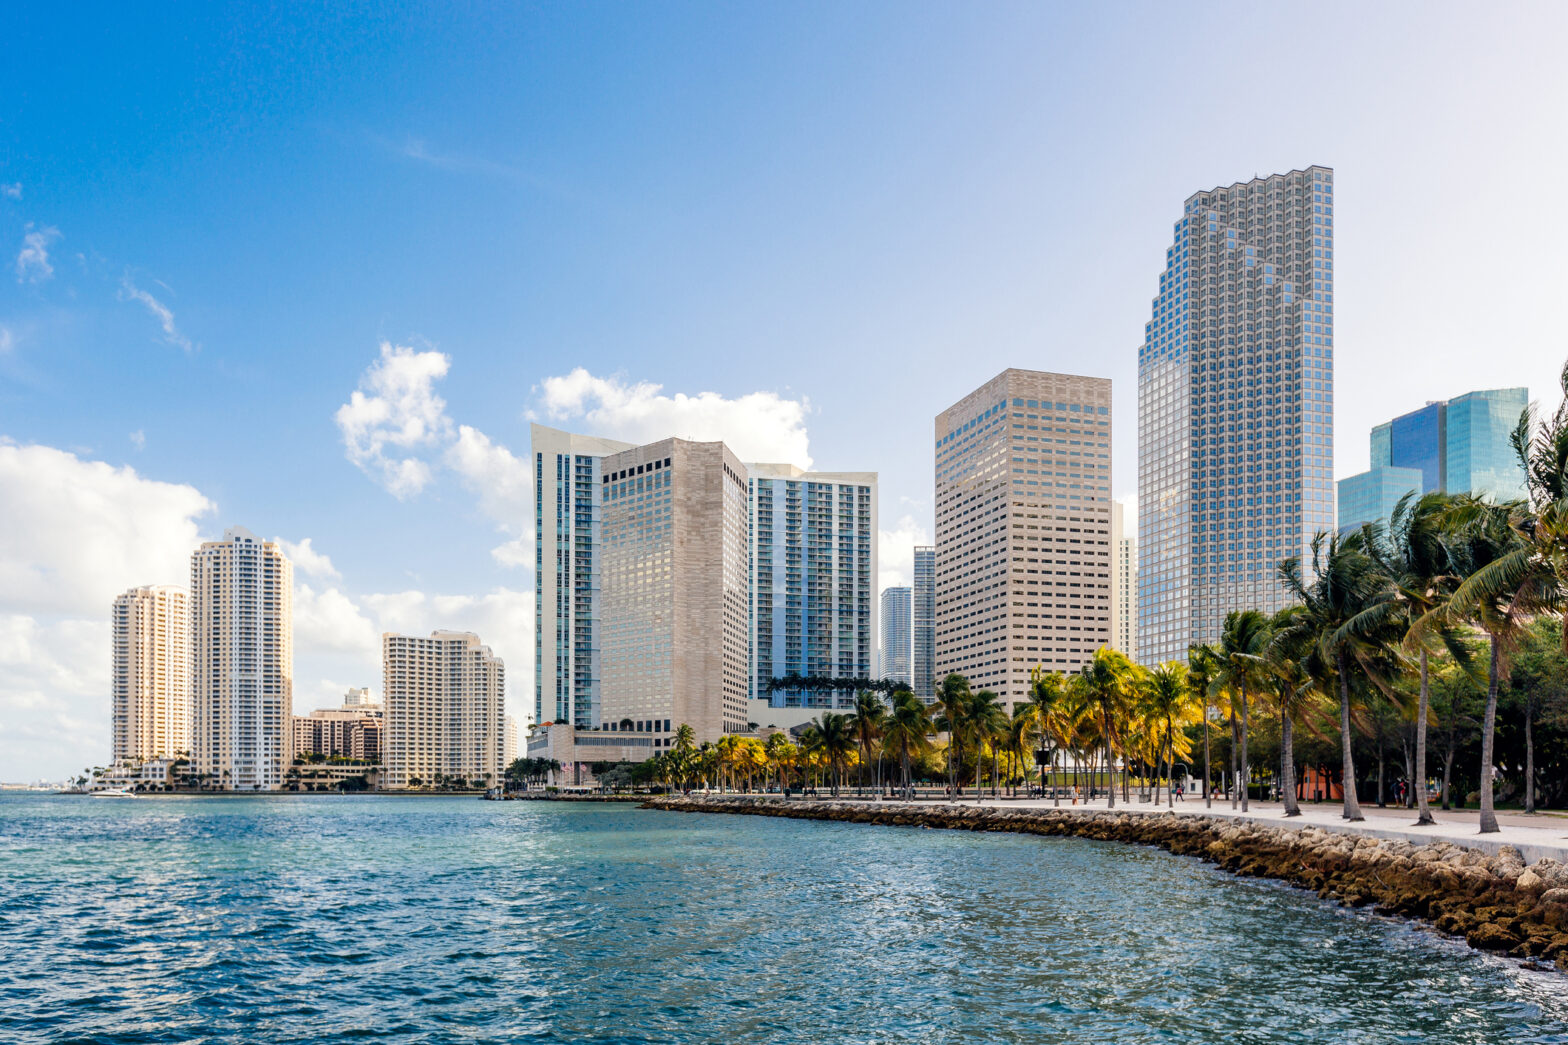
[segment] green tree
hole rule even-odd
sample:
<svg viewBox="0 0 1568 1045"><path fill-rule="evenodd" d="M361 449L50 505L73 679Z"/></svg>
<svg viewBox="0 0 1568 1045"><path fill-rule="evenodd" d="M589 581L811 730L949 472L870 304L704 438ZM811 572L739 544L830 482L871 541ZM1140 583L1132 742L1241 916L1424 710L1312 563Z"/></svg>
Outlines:
<svg viewBox="0 0 1568 1045"><path fill-rule="evenodd" d="M866 768L871 761L885 723L887 708L882 699L867 689L858 694L851 718L852 731L862 756L861 763L860 781L862 790L865 782ZM877 790L881 793L880 762L877 758Z"/></svg>
<svg viewBox="0 0 1568 1045"><path fill-rule="evenodd" d="M961 794L956 774L956 762L961 762L963 733L967 727L966 717L970 699L970 688L967 678L958 674L949 674L942 682L935 694L935 704L938 714L934 723L937 729L947 732L948 736L946 759L950 799L956 800Z"/></svg>
<svg viewBox="0 0 1568 1045"><path fill-rule="evenodd" d="M1249 748L1249 696L1263 688L1267 672L1264 656L1271 636L1268 618L1258 610L1248 609L1227 613L1216 652L1218 656L1214 683L1237 695L1240 714L1240 763L1241 775L1240 804L1243 812L1247 812L1250 775Z"/></svg>
<svg viewBox="0 0 1568 1045"><path fill-rule="evenodd" d="M1125 655L1108 647L1100 647L1080 670L1077 676L1083 695L1097 717L1107 773L1114 773L1117 730L1132 702L1133 666ZM1115 782L1108 782L1108 809L1115 806Z"/></svg>
<svg viewBox="0 0 1568 1045"><path fill-rule="evenodd" d="M884 751L898 759L902 769L903 784L906 801L912 797L911 761L930 752L932 745L928 736L932 727L927 708L911 691L895 691L893 708L883 726L882 742Z"/></svg>
<svg viewBox="0 0 1568 1045"><path fill-rule="evenodd" d="M1156 666L1147 676L1142 694L1142 701L1149 718L1164 724L1164 733L1160 746L1164 753L1167 765L1166 794L1168 808L1173 808L1172 788L1174 772L1176 726L1187 718L1195 702L1187 667L1176 661Z"/></svg>

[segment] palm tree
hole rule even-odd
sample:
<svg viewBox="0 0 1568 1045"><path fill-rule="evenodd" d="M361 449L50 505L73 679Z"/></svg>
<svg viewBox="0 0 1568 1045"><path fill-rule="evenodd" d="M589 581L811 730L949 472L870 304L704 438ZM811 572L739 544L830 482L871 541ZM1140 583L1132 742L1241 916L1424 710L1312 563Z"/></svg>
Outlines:
<svg viewBox="0 0 1568 1045"><path fill-rule="evenodd" d="M1499 681L1506 674L1509 658L1535 615L1560 609L1562 602L1562 585L1550 561L1536 554L1520 533L1529 527L1520 517L1527 510L1520 501L1496 505L1469 497L1459 499L1451 516L1459 526L1452 544L1456 567L1466 576L1451 598L1450 612L1463 616L1487 635L1489 643L1488 694L1482 726L1480 797L1480 834L1499 831L1494 809L1493 748Z"/></svg>
<svg viewBox="0 0 1568 1045"><path fill-rule="evenodd" d="M813 722L814 732L807 735L812 737L808 747L823 758L832 776L831 793L837 797L847 756L855 748L855 740L851 729L849 716L832 712L825 712Z"/></svg>
<svg viewBox="0 0 1568 1045"><path fill-rule="evenodd" d="M1065 705L1065 679L1061 674L1038 667L1031 670L1030 708L1041 745L1040 754L1046 755L1045 741L1050 740L1054 751L1061 736L1060 732L1062 711ZM1040 765L1042 796L1046 787L1047 762L1042 758ZM1059 807L1060 797L1053 789L1055 804Z"/></svg>
<svg viewBox="0 0 1568 1045"><path fill-rule="evenodd" d="M1240 804L1243 812L1247 812L1250 771L1248 750L1249 734L1249 692L1256 692L1262 687L1265 674L1263 656L1270 638L1268 618L1257 609L1228 612L1224 621L1218 648L1218 670L1214 680L1217 685L1238 694L1240 715Z"/></svg>
<svg viewBox="0 0 1568 1045"><path fill-rule="evenodd" d="M1004 744L1009 762L1009 791L1014 798L1017 794L1016 780L1022 779L1027 783L1026 761L1036 729L1035 710L1032 703L1014 705Z"/></svg>
<svg viewBox="0 0 1568 1045"><path fill-rule="evenodd" d="M940 710L935 724L939 730L947 731L949 737L946 754L949 782L949 799L954 800L960 796L955 771L955 760L961 764L962 744L962 735L965 728L970 692L968 680L962 675L950 674L942 682L935 693L935 706Z"/></svg>
<svg viewBox="0 0 1568 1045"><path fill-rule="evenodd" d="M997 743L1008 731L1009 715L996 693L989 690L982 690L971 695L965 716L970 730L976 755L975 785L977 802L981 800L983 793L981 783L982 757L987 746L991 747L992 763L992 795L996 796Z"/></svg>
<svg viewBox="0 0 1568 1045"><path fill-rule="evenodd" d="M1177 662L1169 662L1158 666L1148 673L1142 695L1142 703L1150 717L1164 726L1164 739L1159 746L1163 751L1168 769L1166 787L1168 808L1173 808L1172 787L1174 772L1175 742L1175 726L1186 719L1193 703L1193 693L1190 685L1187 667Z"/></svg>
<svg viewBox="0 0 1568 1045"><path fill-rule="evenodd" d="M864 784L864 766L870 761L873 749L879 739L888 708L881 699L870 691L862 691L858 694L852 716L852 730L862 755L862 770L860 777L862 788ZM878 774L877 789L881 793L880 758L877 765Z"/></svg>
<svg viewBox="0 0 1568 1045"><path fill-rule="evenodd" d="M696 755L695 730L689 724L683 723L676 729L674 736L672 766L676 774L676 782L684 791L688 791L691 774L696 764Z"/></svg>
<svg viewBox="0 0 1568 1045"><path fill-rule="evenodd" d="M1342 761L1343 818L1350 821L1363 821L1358 801L1352 751L1351 678L1355 672L1380 689L1388 689L1387 652L1393 644L1388 637L1351 622L1389 596L1390 585L1366 551L1364 531L1355 531L1343 537L1319 532L1312 540L1312 578L1304 578L1300 556L1291 556L1278 565L1281 583L1302 608L1289 627L1300 631L1302 641L1314 644L1324 672L1332 672L1339 690Z"/></svg>
<svg viewBox="0 0 1568 1045"><path fill-rule="evenodd" d="M932 747L928 734L932 727L926 705L911 691L898 691L893 694L893 707L883 726L882 749L900 759L906 800L912 797L911 758L927 753Z"/></svg>
<svg viewBox="0 0 1568 1045"><path fill-rule="evenodd" d="M1084 695L1098 716L1101 742L1103 746L1108 777L1108 808L1115 807L1115 786L1110 774L1114 772L1114 745L1117 727L1130 703L1129 680L1133 673L1131 663L1123 653L1102 646L1081 669L1078 676Z"/></svg>
<svg viewBox="0 0 1568 1045"><path fill-rule="evenodd" d="M1296 719L1326 674L1322 669L1309 633L1304 628L1296 627L1297 619L1303 611L1298 605L1279 610L1270 621L1270 640L1263 657L1268 676L1267 686L1274 694L1281 725L1280 775L1282 800L1286 817L1298 816L1301 812L1297 801L1294 756L1294 727Z"/></svg>
<svg viewBox="0 0 1568 1045"><path fill-rule="evenodd" d="M1218 655L1211 646L1204 644L1194 644L1189 647L1188 655L1189 683L1195 695L1201 696L1203 703L1204 751L1204 796L1206 809L1212 807L1211 761L1211 739L1210 735L1209 698L1214 676L1217 670Z"/></svg>

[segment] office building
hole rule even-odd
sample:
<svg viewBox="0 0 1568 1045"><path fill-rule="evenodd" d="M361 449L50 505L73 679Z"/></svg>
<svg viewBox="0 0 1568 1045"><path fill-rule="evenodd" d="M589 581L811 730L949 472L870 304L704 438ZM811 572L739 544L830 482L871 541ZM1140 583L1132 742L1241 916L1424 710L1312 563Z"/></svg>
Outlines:
<svg viewBox="0 0 1568 1045"><path fill-rule="evenodd" d="M602 509L599 614L601 624L599 698L604 729L652 734L656 754L668 747L674 730L684 723L692 726L700 743L748 730L747 697L750 687L748 484L744 465L724 444L671 438L601 458ZM574 730L576 744L583 744L582 730Z"/></svg>
<svg viewBox="0 0 1568 1045"><path fill-rule="evenodd" d="M187 754L191 751L191 637L188 595L184 589L167 586L145 586L131 589L115 598L112 609L111 735L113 763L136 762Z"/></svg>
<svg viewBox="0 0 1568 1045"><path fill-rule="evenodd" d="M1189 643L1217 641L1225 614L1241 607L1273 612L1288 603L1275 569L1289 555L1308 555L1312 534L1334 526L1333 447L1333 171L1316 166L1192 194L1177 221L1139 356L1139 488L1138 659L1145 664L1186 659Z"/></svg>
<svg viewBox="0 0 1568 1045"><path fill-rule="evenodd" d="M1135 532L1128 531L1124 521L1124 506L1116 501L1113 505L1112 537L1113 561L1113 624L1111 646L1135 661L1139 658L1136 646L1137 622L1137 540Z"/></svg>
<svg viewBox="0 0 1568 1045"><path fill-rule="evenodd" d="M918 546L913 549L912 628L912 660L913 690L920 699L929 704L933 699L935 687L935 588L936 550L934 546Z"/></svg>
<svg viewBox="0 0 1568 1045"><path fill-rule="evenodd" d="M504 663L473 632L435 631L428 637L383 634L385 723L383 761L385 786L390 789L419 788L454 779L475 787L489 787L501 782L504 733L505 681Z"/></svg>
<svg viewBox="0 0 1568 1045"><path fill-rule="evenodd" d="M1400 498L1409 493L1471 493L1501 501L1526 497L1525 475L1509 439L1529 401L1527 389L1518 387L1471 392L1445 401L1436 401L1373 428L1370 435L1370 469L1339 481L1338 526L1342 532L1372 521L1386 521Z"/></svg>
<svg viewBox="0 0 1568 1045"><path fill-rule="evenodd" d="M913 593L910 587L898 586L884 589L881 595L881 639L880 678L912 686L913 642Z"/></svg>
<svg viewBox="0 0 1568 1045"><path fill-rule="evenodd" d="M534 722L562 721L584 728L598 725L599 668L598 621L599 578L598 569L602 457L630 449L632 444L568 433L536 424L531 426L535 537L535 633Z"/></svg>
<svg viewBox="0 0 1568 1045"><path fill-rule="evenodd" d="M962 673L974 689L991 689L1009 704L1027 700L1032 667L1074 672L1111 638L1111 381L1010 368L938 415L935 425L936 563L935 598L935 678Z"/></svg>
<svg viewBox="0 0 1568 1045"><path fill-rule="evenodd" d="M221 790L275 790L281 788L292 758L292 566L276 542L261 540L243 527L231 527L220 541L204 542L192 556L190 602L193 655L193 765L204 786Z"/></svg>
<svg viewBox="0 0 1568 1045"><path fill-rule="evenodd" d="M809 472L788 464L749 464L751 689L750 698L770 697L780 708L802 694L770 687L770 681L791 676L868 679L875 673L877 607L873 593L877 570L877 473Z"/></svg>

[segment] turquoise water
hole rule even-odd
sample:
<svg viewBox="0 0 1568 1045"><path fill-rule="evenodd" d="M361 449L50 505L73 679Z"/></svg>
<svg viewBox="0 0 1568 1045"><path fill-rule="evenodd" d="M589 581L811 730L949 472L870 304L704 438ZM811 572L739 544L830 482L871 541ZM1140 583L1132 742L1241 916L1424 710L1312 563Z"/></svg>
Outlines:
<svg viewBox="0 0 1568 1045"><path fill-rule="evenodd" d="M1332 907L1297 889L1229 877L1193 860L1112 843L642 811L628 807L377 798L145 799L126 801L0 796L0 1042L124 1043L857 1042L1568 1042L1568 978L1529 972L1399 922Z"/></svg>

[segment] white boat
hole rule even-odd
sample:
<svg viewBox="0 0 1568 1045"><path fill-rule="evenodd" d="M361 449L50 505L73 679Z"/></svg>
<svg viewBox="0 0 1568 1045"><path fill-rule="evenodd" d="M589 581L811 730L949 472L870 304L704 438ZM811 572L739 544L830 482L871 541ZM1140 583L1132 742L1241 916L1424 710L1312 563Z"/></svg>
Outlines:
<svg viewBox="0 0 1568 1045"><path fill-rule="evenodd" d="M122 787L117 788L107 788L90 792L90 797L101 798L133 798L137 797L134 792Z"/></svg>

